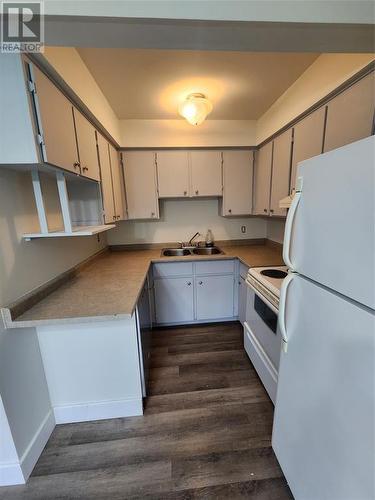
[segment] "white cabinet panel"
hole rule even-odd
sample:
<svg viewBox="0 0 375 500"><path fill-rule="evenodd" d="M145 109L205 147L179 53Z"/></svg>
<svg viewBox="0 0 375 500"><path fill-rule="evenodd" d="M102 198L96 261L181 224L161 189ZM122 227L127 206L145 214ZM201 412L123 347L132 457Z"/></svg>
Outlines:
<svg viewBox="0 0 375 500"><path fill-rule="evenodd" d="M309 158L313 157L322 153L323 144L325 113L326 107L321 107L296 124L294 128L293 150L291 176L291 181L290 192L294 192L295 186L298 163Z"/></svg>
<svg viewBox="0 0 375 500"><path fill-rule="evenodd" d="M96 138L96 132L93 126L78 110L73 108L76 131L80 166L82 175L98 181L100 178Z"/></svg>
<svg viewBox="0 0 375 500"><path fill-rule="evenodd" d="M273 149L272 172L272 176L270 202L270 215L281 216L286 216L286 209L279 208L279 201L289 195L289 191L292 144L292 130L291 128L277 137L274 141Z"/></svg>
<svg viewBox="0 0 375 500"><path fill-rule="evenodd" d="M273 142L269 142L257 151L255 165L255 208L254 213L257 215L269 215L270 189L271 180L272 160Z"/></svg>
<svg viewBox="0 0 375 500"><path fill-rule="evenodd" d="M196 320L207 320L233 317L234 301L234 279L233 275L226 275L222 276L195 277L196 289Z"/></svg>
<svg viewBox="0 0 375 500"><path fill-rule="evenodd" d="M194 320L194 301L193 280L191 276L184 278L173 278L157 279L154 281L155 299L155 314L157 323L177 323L190 322Z"/></svg>
<svg viewBox="0 0 375 500"><path fill-rule="evenodd" d="M104 219L105 223L110 223L116 221L116 215L113 192L113 186L109 150L109 145L105 138L101 134L97 134L98 148L99 157L100 163L101 181L102 199L103 203Z"/></svg>
<svg viewBox="0 0 375 500"><path fill-rule="evenodd" d="M136 151L123 154L123 165L128 214L128 219L159 219L159 211L156 178L156 174L155 153L146 151Z"/></svg>
<svg viewBox="0 0 375 500"><path fill-rule="evenodd" d="M222 216L243 215L248 215L252 213L253 172L253 151L223 151L223 197Z"/></svg>
<svg viewBox="0 0 375 500"><path fill-rule="evenodd" d="M169 262L167 263L155 263L153 266L153 275L155 278L177 276L189 276L193 274L193 262Z"/></svg>
<svg viewBox="0 0 375 500"><path fill-rule="evenodd" d="M222 196L222 156L220 151L216 151L191 151L190 154L191 182L191 196Z"/></svg>
<svg viewBox="0 0 375 500"><path fill-rule="evenodd" d="M80 173L73 117L73 107L71 103L60 91L40 70L33 66L33 74L39 111L38 115L41 123L45 147L44 148L44 161L73 172Z"/></svg>
<svg viewBox="0 0 375 500"><path fill-rule="evenodd" d="M119 157L118 153L113 146L109 143L109 154L110 158L113 188L114 205L115 209L116 220L121 220L125 219L125 201L124 186L123 175L121 170L121 166L119 161Z"/></svg>
<svg viewBox="0 0 375 500"><path fill-rule="evenodd" d="M156 154L157 172L158 182L159 197L163 198L174 197L182 197L189 196L189 179L188 156L188 151L158 151Z"/></svg>
<svg viewBox="0 0 375 500"><path fill-rule="evenodd" d="M324 151L326 152L356 141L371 135L373 127L374 109L375 96L374 87L375 89L374 71L372 73L353 85L333 99L328 103L328 107L326 129L324 145Z"/></svg>

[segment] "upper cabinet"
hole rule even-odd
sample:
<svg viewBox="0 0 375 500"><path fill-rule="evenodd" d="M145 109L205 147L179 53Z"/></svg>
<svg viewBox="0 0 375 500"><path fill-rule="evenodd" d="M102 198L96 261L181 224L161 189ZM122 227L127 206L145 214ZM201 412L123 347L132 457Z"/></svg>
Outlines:
<svg viewBox="0 0 375 500"><path fill-rule="evenodd" d="M159 198L181 197L185 197L189 196L189 186L188 151L170 151L157 151L156 156L157 171L159 194Z"/></svg>
<svg viewBox="0 0 375 500"><path fill-rule="evenodd" d="M76 109L74 109L74 117L77 139L79 162L82 175L98 181L100 177L98 158L97 146L96 131L92 124Z"/></svg>
<svg viewBox="0 0 375 500"><path fill-rule="evenodd" d="M111 167L108 141L100 134L98 134L98 150L100 162L101 182L102 197L103 205L104 219L105 223L110 223L117 220L117 216L115 208Z"/></svg>
<svg viewBox="0 0 375 500"><path fill-rule="evenodd" d="M223 151L223 191L222 216L247 215L252 214L252 206L253 202L252 198L253 186L253 151L235 150Z"/></svg>
<svg viewBox="0 0 375 500"><path fill-rule="evenodd" d="M190 151L191 181L191 196L207 196L222 196L223 185L222 178L222 152L213 150L209 151L205 151Z"/></svg>
<svg viewBox="0 0 375 500"><path fill-rule="evenodd" d="M298 163L314 156L321 154L323 149L324 127L326 109L325 107L321 107L296 124L294 127L293 146L290 193L294 192L295 187Z"/></svg>
<svg viewBox="0 0 375 500"><path fill-rule="evenodd" d="M159 219L159 213L156 168L155 153L146 151L131 152L123 153L123 165L128 215L128 219Z"/></svg>
<svg viewBox="0 0 375 500"><path fill-rule="evenodd" d="M72 172L80 173L73 115L73 108L72 104L51 81L47 76L34 66L32 66L32 76L35 88L34 94L36 114L40 140L42 147L43 160L51 164Z"/></svg>
<svg viewBox="0 0 375 500"><path fill-rule="evenodd" d="M117 220L122 220L126 218L126 204L124 188L124 181L123 177L122 166L120 160L119 154L113 146L109 143L109 156L110 160L112 177L113 187L114 206Z"/></svg>
<svg viewBox="0 0 375 500"><path fill-rule="evenodd" d="M292 142L292 130L291 128L274 139L273 144L272 166L271 187L269 212L271 216L286 216L286 209L278 207L280 200L289 195L290 174L291 164Z"/></svg>
<svg viewBox="0 0 375 500"><path fill-rule="evenodd" d="M256 154L255 169L255 183L254 194L255 198L254 213L256 215L269 215L270 203L271 174L272 172L272 162L273 142L271 141L266 144L259 149Z"/></svg>
<svg viewBox="0 0 375 500"><path fill-rule="evenodd" d="M366 137L372 134L374 113L375 91L374 71L372 73L354 84L329 102L328 106L325 139L324 144L324 152L334 149Z"/></svg>

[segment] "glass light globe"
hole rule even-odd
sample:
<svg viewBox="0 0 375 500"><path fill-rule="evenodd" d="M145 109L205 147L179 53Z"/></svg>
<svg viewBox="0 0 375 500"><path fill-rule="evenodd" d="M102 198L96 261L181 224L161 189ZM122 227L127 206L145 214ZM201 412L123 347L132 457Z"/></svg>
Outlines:
<svg viewBox="0 0 375 500"><path fill-rule="evenodd" d="M194 94L190 94L179 107L179 111L180 115L184 117L190 124L195 125L199 125L206 119L207 115L211 112L213 107L212 104L203 94L196 93Z"/></svg>

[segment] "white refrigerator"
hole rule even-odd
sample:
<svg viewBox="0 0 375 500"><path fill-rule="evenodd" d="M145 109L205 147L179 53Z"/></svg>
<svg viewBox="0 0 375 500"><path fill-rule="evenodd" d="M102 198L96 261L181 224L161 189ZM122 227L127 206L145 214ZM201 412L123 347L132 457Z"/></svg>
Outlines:
<svg viewBox="0 0 375 500"><path fill-rule="evenodd" d="M287 218L284 241L284 259L291 272L284 281L280 295L279 326L283 340L279 372L272 441L273 448L296 500L375 500L375 174L375 138L371 137L302 162L299 167L298 191L294 198Z"/></svg>

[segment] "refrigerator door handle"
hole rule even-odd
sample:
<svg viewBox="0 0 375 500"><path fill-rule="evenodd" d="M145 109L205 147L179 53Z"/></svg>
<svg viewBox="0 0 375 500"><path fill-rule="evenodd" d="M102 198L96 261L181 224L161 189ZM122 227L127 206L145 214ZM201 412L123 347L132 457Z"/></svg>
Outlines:
<svg viewBox="0 0 375 500"><path fill-rule="evenodd" d="M293 198L287 217L286 221L284 237L283 254L283 259L285 264L289 269L293 270L293 265L290 258L290 254L291 238L294 220L297 208L301 197L302 183L302 176L298 180L297 190Z"/></svg>
<svg viewBox="0 0 375 500"><path fill-rule="evenodd" d="M287 293L289 286L292 281L294 276L293 273L289 273L287 277L284 280L280 291L279 312L278 318L280 331L282 338L282 347L284 352L287 353L288 338L286 328L286 317L285 319L286 309Z"/></svg>

